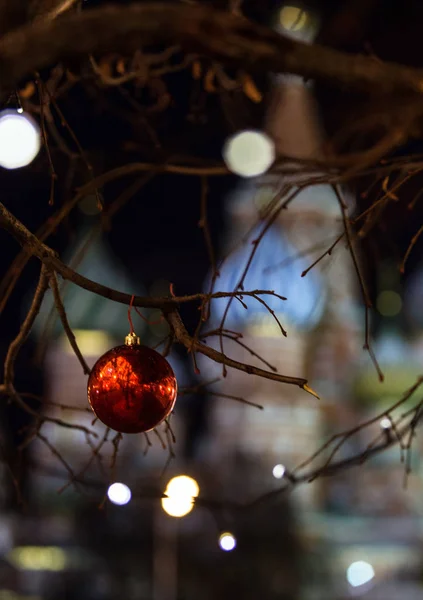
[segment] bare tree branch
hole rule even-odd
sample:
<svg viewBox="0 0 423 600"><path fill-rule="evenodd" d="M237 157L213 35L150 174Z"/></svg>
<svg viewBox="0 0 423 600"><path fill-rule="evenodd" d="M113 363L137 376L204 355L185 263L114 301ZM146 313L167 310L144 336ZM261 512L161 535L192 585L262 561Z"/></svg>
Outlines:
<svg viewBox="0 0 423 600"><path fill-rule="evenodd" d="M185 296L172 296L159 298L139 296L133 296L105 286L86 278L64 264L53 250L44 244L21 223L4 205L0 203L0 226L6 230L23 246L28 248L32 254L38 258L46 265L51 267L64 278L83 288L96 294L128 306L132 301L133 306L145 308L170 308L185 303L206 300L214 298L230 298L234 296L238 296L240 292L217 292L211 295L203 293L192 294ZM272 290L252 290L241 292L244 296L256 297L260 295L275 295L281 298Z"/></svg>
<svg viewBox="0 0 423 600"><path fill-rule="evenodd" d="M317 397L317 395L307 384L307 380L302 378L291 377L270 371L266 371L257 367L239 362L228 357L224 354L193 339L189 334L176 310L164 313L175 334L175 338L181 343L190 351L200 352L216 362L221 364L249 374L257 375L264 378L288 384L295 385Z"/></svg>
<svg viewBox="0 0 423 600"><path fill-rule="evenodd" d="M13 384L14 378L14 364L20 349L26 340L30 332L34 322L39 312L45 293L48 288L48 279L46 266L42 263L39 281L35 292L31 306L17 336L10 345L7 354L4 365L4 383L6 390Z"/></svg>
<svg viewBox="0 0 423 600"><path fill-rule="evenodd" d="M64 306L60 296L60 293L56 275L53 271L49 278L51 290L52 288L56 308L65 332L70 344L82 367L84 374L88 375L91 371L86 362L79 348L74 334L69 324Z"/></svg>
<svg viewBox="0 0 423 600"><path fill-rule="evenodd" d="M36 71L54 64L63 59L82 57L96 52L134 50L142 44L163 43L179 43L185 50L198 52L230 64L252 70L296 73L307 77L328 79L339 84L371 89L380 94L384 93L403 92L421 95L423 90L423 74L421 70L376 61L371 57L347 54L317 45L309 45L287 38L237 15L216 10L208 6L192 5L188 6L165 3L133 4L123 8L110 6L81 12L76 14L66 13L60 19L51 21L41 20L6 35L0 42L0 69L1 93L6 93L14 88L22 79Z"/></svg>

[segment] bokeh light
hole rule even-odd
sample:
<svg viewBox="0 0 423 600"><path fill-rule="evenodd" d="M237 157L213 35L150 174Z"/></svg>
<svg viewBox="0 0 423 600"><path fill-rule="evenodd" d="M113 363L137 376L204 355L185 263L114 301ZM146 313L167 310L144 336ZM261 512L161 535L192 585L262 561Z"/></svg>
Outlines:
<svg viewBox="0 0 423 600"><path fill-rule="evenodd" d="M190 513L193 508L193 504L194 502L193 498L175 497L166 497L161 500L163 510L170 516L177 518L183 517Z"/></svg>
<svg viewBox="0 0 423 600"><path fill-rule="evenodd" d="M402 301L401 297L397 292L390 290L384 290L378 295L376 303L377 309L382 316L388 317L392 317L397 315L401 311L402 305Z"/></svg>
<svg viewBox="0 0 423 600"><path fill-rule="evenodd" d="M108 489L107 494L109 499L113 504L121 506L126 504L130 502L132 496L130 488L126 485L122 483L116 482L112 484Z"/></svg>
<svg viewBox="0 0 423 600"><path fill-rule="evenodd" d="M184 496L194 498L198 496L199 492L199 488L198 483L194 479L186 475L182 475L172 478L169 482L166 489L166 494L169 496Z"/></svg>
<svg viewBox="0 0 423 600"><path fill-rule="evenodd" d="M383 417L380 422L380 427L385 430L389 430L392 426L392 424L391 420L387 417Z"/></svg>
<svg viewBox="0 0 423 600"><path fill-rule="evenodd" d="M275 465L272 471L273 475L276 479L280 479L283 478L284 475L286 470L285 466L281 464L276 464L278 465Z"/></svg>
<svg viewBox="0 0 423 600"><path fill-rule="evenodd" d="M275 159L275 146L273 140L262 131L246 130L237 133L227 139L223 149L223 158L228 169L237 175L248 178L258 176L264 174L271 166Z"/></svg>
<svg viewBox="0 0 423 600"><path fill-rule="evenodd" d="M67 565L67 556L65 550L59 547L51 546L19 546L10 551L7 556L9 562L17 568L22 570L35 571L61 571L65 569Z"/></svg>
<svg viewBox="0 0 423 600"><path fill-rule="evenodd" d="M306 11L299 7L293 6L285 6L280 9L279 16L280 25L285 29L291 31L300 31L305 28L308 24L309 19L309 15Z"/></svg>
<svg viewBox="0 0 423 600"><path fill-rule="evenodd" d="M0 113L0 166L9 169L16 169L26 166L32 162L38 153L41 145L40 134L39 128L35 121L28 115L17 111L5 110Z"/></svg>
<svg viewBox="0 0 423 600"><path fill-rule="evenodd" d="M163 510L170 516L180 518L190 513L194 505L194 500L199 494L200 490L197 482L192 478L186 475L182 475L172 478L169 482L165 491L166 497L162 498L161 502Z"/></svg>
<svg viewBox="0 0 423 600"><path fill-rule="evenodd" d="M72 329L79 347L84 356L97 356L103 354L112 345L114 340L107 332L99 330L79 329ZM60 339L61 345L61 349L68 354L74 356L74 351L66 334L63 334Z"/></svg>
<svg viewBox="0 0 423 600"><path fill-rule="evenodd" d="M351 586L356 587L366 584L374 578L375 574L374 570L371 564L365 561L360 560L350 564L347 570L346 576L348 581Z"/></svg>
<svg viewBox="0 0 423 600"><path fill-rule="evenodd" d="M88 216L92 216L96 215L101 212L101 208L99 204L99 200L95 194L89 194L82 199L78 204L79 210L84 214Z"/></svg>
<svg viewBox="0 0 423 600"><path fill-rule="evenodd" d="M236 539L234 535L229 532L225 532L220 535L219 540L219 545L222 550L228 552L234 550L236 547Z"/></svg>

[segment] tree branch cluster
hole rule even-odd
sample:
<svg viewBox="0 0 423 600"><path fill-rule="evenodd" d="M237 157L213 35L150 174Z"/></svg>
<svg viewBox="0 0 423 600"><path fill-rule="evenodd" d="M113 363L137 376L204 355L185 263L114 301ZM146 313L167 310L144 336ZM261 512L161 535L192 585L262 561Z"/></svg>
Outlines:
<svg viewBox="0 0 423 600"><path fill-rule="evenodd" d="M366 235L385 206L397 200L397 192L407 180L422 170L423 162L419 156L409 160L384 158L393 149L409 138L420 134L423 114L423 70L374 60L370 57L347 54L317 45L310 46L286 37L249 21L241 15L219 11L208 6L161 3L132 4L123 8L108 6L100 9L72 12L76 1L64 0L38 14L39 18L18 27L10 20L7 32L0 39L0 98L7 99L16 88L35 77L41 100L39 110L46 146L48 137L43 123L46 118L50 134L69 158L82 157L89 178L72 198L62 205L39 232L33 234L0 202L0 226L17 240L22 249L11 269L0 305L1 313L26 263L34 256L41 262L40 276L31 306L18 334L9 346L0 392L8 396L35 419L32 437L38 437L58 458L74 483L78 480L71 468L40 431L45 421L83 431L92 450L92 463L106 442L109 432L95 445L91 439L98 436L93 430L38 413L25 400L26 396L15 389L14 365L19 351L29 334L46 292L50 288L64 330L85 374L89 374L89 368L77 344L61 297L59 277L92 293L129 306L159 309L171 328L167 349L175 342L183 345L193 358L199 353L222 365L224 376L228 367L255 376L298 387L317 397L305 379L280 374L265 361L267 370L235 360L224 353L223 340L228 337L243 345L237 335L225 329L225 316L217 330L203 336L200 328L207 320L212 299L228 298L226 316L232 302L251 297L262 304L278 323L282 336L287 333L266 300L270 296L282 298L272 290L243 290L244 280L262 238L281 213L304 187L325 183L333 185L338 195L344 231L326 251L303 273L303 277L342 241L346 241L360 282L367 315L370 303L354 250L355 235L351 226L364 220L359 236ZM254 243L248 263L235 290L213 291L218 281L218 271L207 223L207 178L228 175L227 167L215 164L133 163L118 167L99 176L93 176L91 164L62 114L58 112L79 152L70 151L60 137L48 112L63 73L63 64L70 59L89 60L94 73L104 85L118 86L140 77L148 78L148 68L153 66L154 76L160 77L161 63L180 50L188 57L178 67L183 68L197 56L209 58L221 69L228 67L252 73L292 73L359 89L373 98L401 98L402 110L400 115L388 108L386 134L369 150L356 155L327 157L324 161L303 161L294 165L289 157L282 158L273 168L274 173L287 174L290 168L305 175L304 183L276 196L262 222L261 232ZM144 175L113 204L104 208L104 218L110 217L147 181L161 172L201 177L201 225L213 269L213 283L208 293L177 296L172 289L167 297L132 296L89 280L63 261L45 242L82 198L93 191L100 198L100 188L117 179L137 174ZM394 418L392 412L410 398L422 383L421 378L391 409L348 431L334 436L319 450L295 470L286 474L284 488L330 474L364 461L398 442L409 472L411 444L422 410L421 400L402 416ZM337 184L370 174L379 183L383 177L381 198L352 222L348 219ZM336 461L338 451L348 439L375 424L383 416L391 420L390 435L381 434L358 455ZM120 76L111 75L102 69L98 56L110 52L138 56L129 69L123 66ZM189 333L178 311L184 303L197 303L202 317L194 334ZM144 59L141 50L157 44L166 46L164 54ZM39 71L54 67L51 88L40 80ZM206 344L208 334L220 337L220 352ZM168 425L165 442L157 432L163 446L171 448L171 429ZM211 390L212 394L247 403L243 398L218 393ZM365 345L370 352L368 317L366 317ZM54 194L55 167L51 163L52 199ZM113 440L115 463L120 437ZM327 450L329 454L322 463L314 464ZM0 17L6 11L4 2L0 2ZM398 175L392 184L389 176L394 173ZM413 238L404 262L415 243ZM373 354L380 378L382 373ZM162 73L170 72L167 64Z"/></svg>

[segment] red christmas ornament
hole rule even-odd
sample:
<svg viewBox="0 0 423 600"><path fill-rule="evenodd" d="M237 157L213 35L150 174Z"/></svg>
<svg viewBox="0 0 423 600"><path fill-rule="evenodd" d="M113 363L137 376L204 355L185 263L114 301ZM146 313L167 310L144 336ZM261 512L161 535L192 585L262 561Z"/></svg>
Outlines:
<svg viewBox="0 0 423 600"><path fill-rule="evenodd" d="M160 424L171 412L175 403L177 392L177 382L173 371L166 359L157 352L140 344L139 338L132 332L126 337L125 344L111 349L98 359L91 372L88 381L88 399L92 409L98 418L107 426L116 431L124 433L136 433L150 431Z"/></svg>

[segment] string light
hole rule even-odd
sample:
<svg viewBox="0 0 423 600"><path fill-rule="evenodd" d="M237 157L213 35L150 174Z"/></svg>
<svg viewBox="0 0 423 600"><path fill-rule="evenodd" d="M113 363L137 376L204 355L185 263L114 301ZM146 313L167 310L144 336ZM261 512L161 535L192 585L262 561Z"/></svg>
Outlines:
<svg viewBox="0 0 423 600"><path fill-rule="evenodd" d="M132 496L130 488L126 485L122 483L116 482L111 485L108 489L107 494L109 499L113 504L121 506L129 503Z"/></svg>
<svg viewBox="0 0 423 600"><path fill-rule="evenodd" d="M163 510L170 516L180 518L190 513L194 505L194 500L199 494L200 490L197 482L192 478L185 475L181 475L173 478L169 481L164 494L167 496L162 498L161 502Z"/></svg>
<svg viewBox="0 0 423 600"><path fill-rule="evenodd" d="M261 175L269 169L275 160L275 146L273 140L267 135L260 131L246 130L237 133L227 139L223 149L223 159L228 169L237 175L248 178Z"/></svg>
<svg viewBox="0 0 423 600"><path fill-rule="evenodd" d="M390 418L385 416L381 420L379 424L382 431L385 437L386 442L388 443L392 442L392 433L393 423Z"/></svg>
<svg viewBox="0 0 423 600"><path fill-rule="evenodd" d="M41 145L40 133L38 125L29 115L19 111L13 110L5 110L0 113L0 166L9 169L16 169L26 166L32 162L38 153Z"/></svg>
<svg viewBox="0 0 423 600"><path fill-rule="evenodd" d="M197 497L199 493L199 488L198 483L194 479L186 475L183 475L172 478L169 482L166 489L166 494L170 496L182 496Z"/></svg>
<svg viewBox="0 0 423 600"><path fill-rule="evenodd" d="M226 552L233 551L236 547L236 540L235 536L231 533L229 532L225 532L220 535L219 540L219 545L222 550Z"/></svg>
<svg viewBox="0 0 423 600"><path fill-rule="evenodd" d="M276 464L278 465L275 465L272 471L273 475L276 479L280 479L284 477L286 470L285 466L281 464Z"/></svg>
<svg viewBox="0 0 423 600"><path fill-rule="evenodd" d="M391 429L392 425L392 424L391 420L387 417L383 417L380 422L380 425L381 429L386 430L387 430Z"/></svg>

